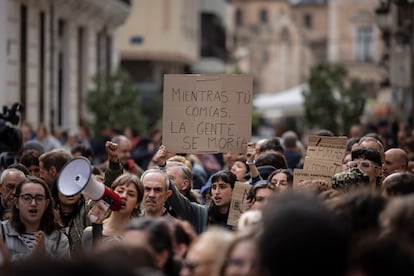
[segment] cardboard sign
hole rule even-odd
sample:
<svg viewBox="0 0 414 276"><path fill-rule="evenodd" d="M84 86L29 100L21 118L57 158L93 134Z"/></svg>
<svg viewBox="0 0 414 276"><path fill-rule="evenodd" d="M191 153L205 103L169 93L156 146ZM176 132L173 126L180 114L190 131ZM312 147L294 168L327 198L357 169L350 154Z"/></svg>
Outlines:
<svg viewBox="0 0 414 276"><path fill-rule="evenodd" d="M310 158L328 160L339 162L341 163L346 151L346 147L347 137L337 137L315 136L310 136L308 140L308 146L306 156Z"/></svg>
<svg viewBox="0 0 414 276"><path fill-rule="evenodd" d="M332 181L332 175L329 174L317 173L312 172L303 170L301 169L296 169L294 170L293 187L296 187L298 183L299 183L304 180L317 180L322 179L320 180L325 180L329 183L333 182Z"/></svg>
<svg viewBox="0 0 414 276"><path fill-rule="evenodd" d="M306 157L304 163L303 169L304 171L308 171L325 175L331 175L331 176L341 171L342 169L342 162L340 163L328 160L314 159Z"/></svg>
<svg viewBox="0 0 414 276"><path fill-rule="evenodd" d="M227 224L232 226L236 226L241 215L244 212L248 209L248 202L247 197L250 189L253 186L247 183L240 182L236 182L232 193L232 197Z"/></svg>
<svg viewBox="0 0 414 276"><path fill-rule="evenodd" d="M301 180L310 180L321 179L326 180L330 183L334 174L341 171L342 161L345 156L347 137L338 137L316 136L309 136L308 141L308 146L304 163L303 170L295 169L294 172L293 186L295 187Z"/></svg>
<svg viewBox="0 0 414 276"><path fill-rule="evenodd" d="M245 152L247 142L251 140L252 116L252 75L233 75L215 74L213 75L164 75L163 109L163 135L162 142L171 152L182 153L208 153L231 152Z"/></svg>

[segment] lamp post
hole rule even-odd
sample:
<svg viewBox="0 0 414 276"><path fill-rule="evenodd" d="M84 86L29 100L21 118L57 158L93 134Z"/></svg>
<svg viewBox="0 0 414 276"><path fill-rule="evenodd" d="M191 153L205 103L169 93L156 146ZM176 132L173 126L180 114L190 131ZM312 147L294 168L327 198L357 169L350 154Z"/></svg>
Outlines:
<svg viewBox="0 0 414 276"><path fill-rule="evenodd" d="M390 69L390 77L391 89L395 90L399 89L407 92L403 95L401 104L406 105L405 114L407 118L411 117L411 126L414 130L414 70L413 15L413 4L414 0L380 0L380 5L375 10L378 22L378 26L381 30L386 50L391 54ZM410 98L411 100L411 110L407 109ZM388 16L391 11L392 18Z"/></svg>
<svg viewBox="0 0 414 276"><path fill-rule="evenodd" d="M382 37L384 41L386 48L389 49L391 45L391 43L390 39L391 33L389 24L388 19L388 15L390 11L390 5L389 1L385 0L381 0L380 5L375 11L375 12L377 16L378 25L382 32Z"/></svg>

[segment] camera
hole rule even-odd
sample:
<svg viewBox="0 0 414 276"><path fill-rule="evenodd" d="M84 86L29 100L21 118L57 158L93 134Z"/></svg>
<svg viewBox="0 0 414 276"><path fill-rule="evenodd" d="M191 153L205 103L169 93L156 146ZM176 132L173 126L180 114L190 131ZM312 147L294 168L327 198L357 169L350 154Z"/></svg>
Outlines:
<svg viewBox="0 0 414 276"><path fill-rule="evenodd" d="M20 117L17 113L22 111L22 105L18 103L14 103L11 108L3 105L3 111L0 115L0 166L6 167L15 161L17 154L21 147L22 143L22 137L21 132L17 125L19 123Z"/></svg>

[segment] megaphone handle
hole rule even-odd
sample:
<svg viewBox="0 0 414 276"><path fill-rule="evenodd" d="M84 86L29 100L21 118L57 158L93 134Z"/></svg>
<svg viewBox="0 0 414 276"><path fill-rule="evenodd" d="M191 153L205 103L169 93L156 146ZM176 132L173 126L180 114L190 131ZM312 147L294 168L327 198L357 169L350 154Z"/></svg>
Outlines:
<svg viewBox="0 0 414 276"><path fill-rule="evenodd" d="M99 224L101 224L105 218L109 207L108 203L107 203L102 200L96 200L98 201L94 201L94 203L92 207L88 213L88 217L90 221L91 222L95 224L96 223L100 220Z"/></svg>
<svg viewBox="0 0 414 276"><path fill-rule="evenodd" d="M95 202L98 204L106 211L109 209L110 205L105 201L101 199Z"/></svg>

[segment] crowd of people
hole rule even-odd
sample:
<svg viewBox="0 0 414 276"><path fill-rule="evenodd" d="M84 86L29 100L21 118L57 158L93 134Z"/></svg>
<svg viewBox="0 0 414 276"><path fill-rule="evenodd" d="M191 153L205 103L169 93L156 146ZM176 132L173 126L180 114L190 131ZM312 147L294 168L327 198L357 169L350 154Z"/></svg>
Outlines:
<svg viewBox="0 0 414 276"><path fill-rule="evenodd" d="M161 129L152 130L148 139L133 134L130 128L118 133L105 129L97 140L89 137L87 129L71 134L64 141L50 134L46 126L41 123L35 132L28 123L21 123L22 146L11 164L2 164L0 180L0 275L71 275L92 273L98 275L194 275L198 276L263 275L339 275L356 276L391 275L414 275L414 174L412 169L414 160L414 139L403 126L397 133L369 130L358 124L350 129L341 171L332 176L331 182L321 179L304 180L294 184L294 169L303 167L307 147L306 138L290 130L277 137L265 137L248 143L244 151L239 153L201 154L174 153L161 143ZM95 201L84 191L68 196L59 190L58 183L60 173L68 162L81 156L89 160L92 168L91 178L113 190L121 200L121 209L113 210ZM248 206L234 223L228 222L234 188L238 183L245 183L251 186L247 196ZM315 130L309 135L336 136L330 130Z"/></svg>

